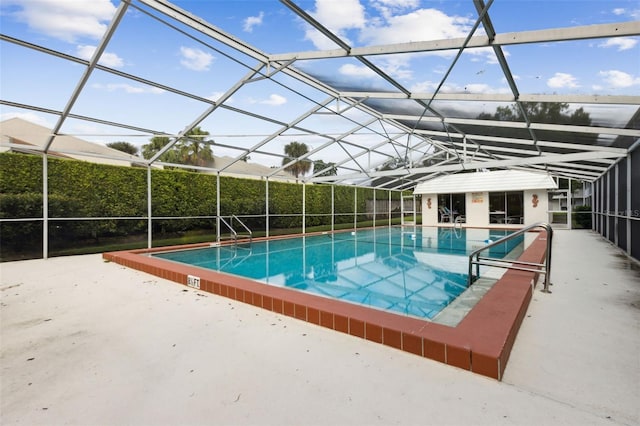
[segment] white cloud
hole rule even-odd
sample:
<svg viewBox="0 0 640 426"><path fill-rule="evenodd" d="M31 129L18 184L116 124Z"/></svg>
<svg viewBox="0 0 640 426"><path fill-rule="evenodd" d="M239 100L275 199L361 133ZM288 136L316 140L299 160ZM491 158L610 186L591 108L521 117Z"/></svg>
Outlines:
<svg viewBox="0 0 640 426"><path fill-rule="evenodd" d="M368 78L375 77L377 74L368 67L364 66L360 66L352 64L343 64L339 69L339 73L346 76L353 77Z"/></svg>
<svg viewBox="0 0 640 426"><path fill-rule="evenodd" d="M465 38L473 25L473 20L466 17L448 15L438 9L419 9L408 13L395 15L388 14L381 20L373 20L360 32L360 41L367 45L382 45L399 43L457 38ZM477 57L476 62L481 60L490 64L497 64L497 60L492 48L486 48L465 49L465 55L473 55ZM430 52L425 55L451 57L457 52L450 50ZM407 62L411 57L420 56L426 54L412 54L407 56ZM481 30L475 33L480 34ZM505 50L505 55L509 54Z"/></svg>
<svg viewBox="0 0 640 426"><path fill-rule="evenodd" d="M349 45L357 45L348 38L357 38L358 45L383 45L416 41L425 41L456 38L465 38L475 22L470 18L462 16L448 15L437 9L418 9L421 3L416 0L371 0L372 6L379 12L379 16L366 16L362 5L354 0L350 0L340 3L340 8L335 7L335 0L315 0L316 10L309 13ZM393 57L377 57L377 65L387 73L400 80L409 80L413 78L411 60L421 56L439 56L448 58L454 56L456 52L449 50L426 53L410 53ZM491 64L498 64L492 48L476 48L466 50L464 55L471 55L474 61L481 61ZM317 49L333 49L337 47L319 32L309 28L306 33L306 38L312 41ZM345 74L356 69L343 66L338 72Z"/></svg>
<svg viewBox="0 0 640 426"><path fill-rule="evenodd" d="M104 52L100 58L99 63L103 64L103 65L114 68L118 68L124 66L124 62L122 58L120 58L117 54L108 52Z"/></svg>
<svg viewBox="0 0 640 426"><path fill-rule="evenodd" d="M404 15L391 16L383 23L366 27L362 32L361 36L362 40L373 45L379 45L395 43L403 43L409 41L423 41L453 38L464 38L472 26L473 21L467 18L447 15L437 9L420 9ZM430 24L425 25L426 21Z"/></svg>
<svg viewBox="0 0 640 426"><path fill-rule="evenodd" d="M576 79L573 75L566 73L556 72L553 77L552 77L547 80L547 85L552 88L575 88L579 87Z"/></svg>
<svg viewBox="0 0 640 426"><path fill-rule="evenodd" d="M100 58L99 63L106 66L114 68L118 68L124 66L124 60L114 53L104 52ZM80 45L76 47L77 56L83 59L89 60L91 59L97 47L89 45Z"/></svg>
<svg viewBox="0 0 640 426"><path fill-rule="evenodd" d="M180 63L187 68L196 71L207 71L214 59L213 55L196 48L190 48L182 46L180 49L181 58Z"/></svg>
<svg viewBox="0 0 640 426"><path fill-rule="evenodd" d="M390 58L379 58L379 63L376 64L382 71L398 79L410 79L412 76L412 70L407 67L407 62L399 58ZM339 74L353 79L358 78L363 79L367 78L374 79L379 75L367 66L362 65L348 64L343 64L338 70Z"/></svg>
<svg viewBox="0 0 640 426"><path fill-rule="evenodd" d="M335 0L316 0L316 12L312 15L330 29L336 31L352 28L363 28L365 25L365 13L364 8L358 0L342 0L337 8Z"/></svg>
<svg viewBox="0 0 640 426"><path fill-rule="evenodd" d="M464 87L465 91L471 93L494 93L497 91L489 86L489 85L481 83L472 83Z"/></svg>
<svg viewBox="0 0 640 426"><path fill-rule="evenodd" d="M413 93L431 93L436 89L438 84L437 82L429 81L425 81L413 85L409 90Z"/></svg>
<svg viewBox="0 0 640 426"><path fill-rule="evenodd" d="M107 28L108 23L114 15L116 8L109 0L93 0L89 1L67 0L36 0L22 1L11 0L7 2L19 5L23 8L15 14L17 19L27 24L32 30L69 42L73 42L79 38L87 37L93 39L98 39L102 37Z"/></svg>
<svg viewBox="0 0 640 426"><path fill-rule="evenodd" d="M264 13L261 11L258 16L253 16L247 17L244 21L243 30L250 33L252 32L254 27L257 26L261 25L263 21Z"/></svg>
<svg viewBox="0 0 640 426"><path fill-rule="evenodd" d="M634 76L619 70L609 70L605 71L600 71L599 74L602 77L609 87L618 88L625 88L630 87L636 85L640 85L640 77L634 77Z"/></svg>
<svg viewBox="0 0 640 426"><path fill-rule="evenodd" d="M379 11L384 18L387 19L392 16L393 12L398 12L409 9L413 9L418 8L420 4L419 0L372 0L372 6Z"/></svg>
<svg viewBox="0 0 640 426"><path fill-rule="evenodd" d="M288 101L287 100L286 98L280 95L275 94L271 94L269 98L269 99L261 101L260 103L263 104L274 106L279 106L284 104Z"/></svg>
<svg viewBox="0 0 640 426"><path fill-rule="evenodd" d="M93 84L92 87L96 89L105 90L112 92L117 91L123 91L129 94L161 94L165 92L164 90L155 87L139 86L134 86L129 84L123 83L111 83L109 84Z"/></svg>
<svg viewBox="0 0 640 426"><path fill-rule="evenodd" d="M421 2L418 0L377 0L374 2L387 7L403 9L410 8L417 8Z"/></svg>
<svg viewBox="0 0 640 426"><path fill-rule="evenodd" d="M634 19L636 19L640 18L640 9L631 9L631 10L623 8L616 8L612 10L612 13L619 16L626 15Z"/></svg>
<svg viewBox="0 0 640 426"><path fill-rule="evenodd" d="M43 117L33 112L9 112L0 115L0 121L8 120L14 118L19 118L23 120L49 128L53 128L54 124Z"/></svg>
<svg viewBox="0 0 640 426"><path fill-rule="evenodd" d="M346 31L350 29L360 29L364 27L366 22L364 8L358 0L341 0L338 8L334 0L316 0L315 4L316 10L310 14L335 34L346 41L349 45L351 43L346 35ZM316 30L308 26L305 38L309 40L319 49L331 49L336 47L334 43Z"/></svg>
<svg viewBox="0 0 640 426"><path fill-rule="evenodd" d="M609 39L605 42L600 44L599 47L606 47L604 48L613 47L617 47L619 52L620 51L631 49L638 43L637 39L626 37L622 37L618 38L613 38Z"/></svg>

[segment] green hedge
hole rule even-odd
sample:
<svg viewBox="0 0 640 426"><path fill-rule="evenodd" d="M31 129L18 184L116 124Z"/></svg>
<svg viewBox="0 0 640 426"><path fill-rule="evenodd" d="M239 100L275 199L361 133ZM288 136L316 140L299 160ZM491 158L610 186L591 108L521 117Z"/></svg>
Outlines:
<svg viewBox="0 0 640 426"><path fill-rule="evenodd" d="M266 211L266 186L264 181L253 179L243 179L228 177L220 177L220 213L223 217L232 215L243 216L242 220L251 230L264 230L266 226L266 220L264 216ZM215 191L212 195L215 202Z"/></svg>
<svg viewBox="0 0 640 426"><path fill-rule="evenodd" d="M14 193L18 194L27 193L41 193L43 188L42 173L42 166L43 162L41 157L37 156L6 153L0 153L0 194Z"/></svg>
<svg viewBox="0 0 640 426"><path fill-rule="evenodd" d="M67 159L49 158L47 163L48 171L48 215L51 220L49 232L51 246L84 241L146 234L147 221L143 219L125 220L112 219L69 221L62 219L71 217L98 218L131 217L144 218L147 214L147 168L113 166ZM165 218L152 221L154 238L207 230L215 231L215 220L192 217L217 216L216 188L218 182L217 175L176 170L153 170L151 173L152 216ZM42 218L43 161L41 156L10 153L0 153L0 219ZM264 180L220 177L220 211L222 216L238 215L253 230L264 230L266 225L266 185ZM270 230L300 229L302 224L302 185L282 182L269 182L269 202ZM388 199L387 192L364 188L334 186L335 224L353 224L355 209L364 213L367 199ZM331 185L307 185L305 189L307 227L331 225ZM42 225L40 221L4 223L2 227L2 259L8 251L31 245L42 238ZM366 213L358 214L358 221L368 220ZM393 193L392 198L400 198L399 194ZM357 191L357 207L355 201Z"/></svg>

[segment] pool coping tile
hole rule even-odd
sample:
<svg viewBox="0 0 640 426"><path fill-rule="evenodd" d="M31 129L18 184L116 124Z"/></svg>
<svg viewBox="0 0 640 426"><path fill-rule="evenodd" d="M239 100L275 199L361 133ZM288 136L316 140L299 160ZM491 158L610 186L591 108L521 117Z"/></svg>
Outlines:
<svg viewBox="0 0 640 426"><path fill-rule="evenodd" d="M519 328L525 316L533 291L533 285L537 280L537 272L509 270L500 278L458 325L453 327L415 318L280 287L271 286L244 278L180 264L149 256L150 253L186 248L182 246L103 253L103 259L110 261L182 284L187 286L187 274L200 277L200 291L211 293L364 339L500 380L505 368ZM543 261L546 248L546 233L540 232L517 260L539 263ZM209 247L211 244L193 244L189 248Z"/></svg>

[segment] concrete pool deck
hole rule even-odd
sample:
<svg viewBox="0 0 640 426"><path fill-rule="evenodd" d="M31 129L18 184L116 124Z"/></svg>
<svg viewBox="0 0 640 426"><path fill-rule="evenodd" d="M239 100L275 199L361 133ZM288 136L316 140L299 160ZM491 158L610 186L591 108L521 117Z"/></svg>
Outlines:
<svg viewBox="0 0 640 426"><path fill-rule="evenodd" d="M1 390L0 423L5 424L381 424L577 424L638 424L640 419L640 268L598 235L591 232L556 230L553 245L552 295L536 290L517 337L502 382L232 300L191 289L157 277L102 261L101 254L1 264Z"/></svg>

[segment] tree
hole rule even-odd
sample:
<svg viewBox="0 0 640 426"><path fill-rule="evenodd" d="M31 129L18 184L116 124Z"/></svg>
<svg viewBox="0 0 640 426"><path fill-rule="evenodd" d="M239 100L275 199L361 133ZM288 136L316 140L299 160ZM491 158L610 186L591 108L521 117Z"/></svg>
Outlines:
<svg viewBox="0 0 640 426"><path fill-rule="evenodd" d="M525 121L522 109L530 121L536 123L583 126L591 126L590 114L581 107L571 112L569 103L553 102L521 102L522 110L516 104L498 107L494 114L482 113L477 118L487 120L510 121ZM588 133L564 132L536 129L535 132L539 139L563 142L575 142L579 137L580 143L587 144L595 143L598 138L598 134ZM485 133L489 132L492 136L511 137L528 137L524 134L522 129L504 128L500 127L484 128L483 130L473 129L469 126L467 133L478 131Z"/></svg>
<svg viewBox="0 0 640 426"><path fill-rule="evenodd" d="M185 136L186 137L180 139L176 145L179 152L180 163L198 166L209 166L213 165L214 156L210 145L211 141L204 138L209 135L209 132L203 130L198 126L190 130Z"/></svg>
<svg viewBox="0 0 640 426"><path fill-rule="evenodd" d="M383 163L377 166L375 170L380 171L387 171L394 170L402 168L407 164L407 160L399 157L390 157ZM372 188L373 187L383 186L387 183L396 180L396 176L381 176L373 179L371 183Z"/></svg>
<svg viewBox="0 0 640 426"><path fill-rule="evenodd" d="M212 166L214 161L213 153L210 145L213 141L204 139L210 134L199 127L195 127L182 138L181 138L158 159L164 162L185 164L199 166ZM151 139L149 144L143 145L142 150L142 154L145 159L150 159L171 142L171 138L164 136L156 136Z"/></svg>
<svg viewBox="0 0 640 426"><path fill-rule="evenodd" d="M326 163L322 160L318 160L313 163L314 165L313 170L313 174L317 176L337 176L337 169L334 162L333 164L332 162Z"/></svg>
<svg viewBox="0 0 640 426"><path fill-rule="evenodd" d="M137 155L138 153L138 148L134 145L129 142L123 141L117 141L115 142L107 143L106 146L113 149L133 155Z"/></svg>
<svg viewBox="0 0 640 426"><path fill-rule="evenodd" d="M309 152L308 145L294 141L284 146L284 152L286 156L281 163L285 165L301 157ZM300 160L284 168L296 177L296 178L307 173L311 168L311 162L307 160Z"/></svg>
<svg viewBox="0 0 640 426"><path fill-rule="evenodd" d="M165 136L156 136L151 139L149 144L142 145L142 154L145 159L151 159L155 155L168 144L171 142L170 138ZM160 158L161 161L170 162L178 162L177 153L175 147L173 147L163 154Z"/></svg>

